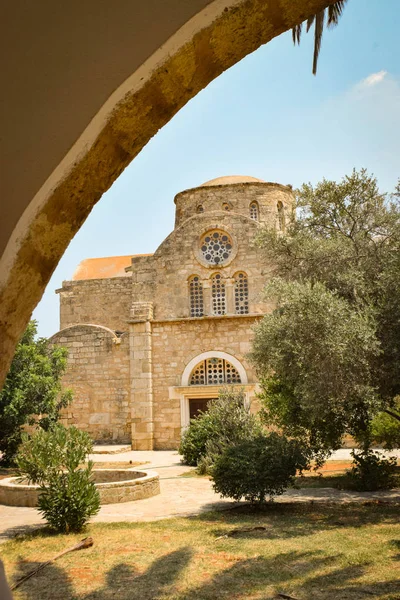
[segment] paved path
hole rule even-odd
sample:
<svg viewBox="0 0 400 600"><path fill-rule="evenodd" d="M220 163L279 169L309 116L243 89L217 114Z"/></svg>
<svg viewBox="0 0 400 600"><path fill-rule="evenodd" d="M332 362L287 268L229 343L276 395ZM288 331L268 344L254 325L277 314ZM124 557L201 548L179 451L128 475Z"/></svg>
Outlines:
<svg viewBox="0 0 400 600"><path fill-rule="evenodd" d="M120 461L147 462L142 467L157 470L160 476L161 494L152 498L126 503L103 505L93 522L150 521L169 517L193 515L210 510L220 510L234 505L232 501L222 499L213 491L211 483L207 478L179 477L191 468L181 465L179 456L175 451L155 452L131 452L109 455L93 455L95 462ZM341 491L331 488L290 490L276 501L312 501L317 502L332 501L339 502L362 501L373 499L395 502L400 502L400 489L385 492L367 493L360 493ZM10 537L41 525L43 521L35 508L0 506L0 541L4 541ZM335 459L342 460L351 456L343 449Z"/></svg>

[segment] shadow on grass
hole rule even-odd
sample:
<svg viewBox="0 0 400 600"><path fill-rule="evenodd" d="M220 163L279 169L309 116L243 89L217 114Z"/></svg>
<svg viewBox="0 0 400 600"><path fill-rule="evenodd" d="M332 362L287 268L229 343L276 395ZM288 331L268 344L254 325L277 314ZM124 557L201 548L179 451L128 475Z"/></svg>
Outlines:
<svg viewBox="0 0 400 600"><path fill-rule="evenodd" d="M235 564L215 574L204 583L197 584L187 590L183 590L179 577L189 565L192 557L192 548L184 547L156 559L144 573L137 572L134 566L126 563L120 563L110 569L106 576L106 583L97 590L86 595L80 594L79 600L160 600L164 598L174 598L174 600L214 600L218 598L234 598L244 600L254 594L261 600L277 598L276 593L299 594L306 598L311 593L313 598L335 600L339 598L365 598L365 594L378 597L382 594L394 594L388 598L396 598L400 588L399 580L383 581L360 586L359 580L368 565L359 565L334 569L334 563L340 556L322 556L320 552L287 552L271 558L258 557L238 560ZM47 600L54 599L73 600L77 598L71 578L61 567L53 564L22 586L24 600ZM21 561L19 576L35 567L36 563ZM313 576L313 572L322 568L331 570L326 574ZM310 577L304 582L299 582L305 575Z"/></svg>
<svg viewBox="0 0 400 600"><path fill-rule="evenodd" d="M328 531L345 527L356 528L374 524L399 524L399 504L393 503L382 504L378 502L369 501L364 504L358 503L330 504L326 502L322 503L302 502L293 503L291 502L267 503L261 506L244 503L230 507L224 510L205 513L187 518L194 521L203 521L218 525L211 533L216 537L225 536L240 523L240 527L263 526L266 530L259 530L236 532L235 537L240 539L253 538L288 538L312 535L321 531Z"/></svg>

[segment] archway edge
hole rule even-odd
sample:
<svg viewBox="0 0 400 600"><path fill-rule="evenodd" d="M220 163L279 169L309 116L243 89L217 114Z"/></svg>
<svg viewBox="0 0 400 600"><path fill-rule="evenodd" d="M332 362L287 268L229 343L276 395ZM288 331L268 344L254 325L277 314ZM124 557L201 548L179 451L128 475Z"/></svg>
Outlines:
<svg viewBox="0 0 400 600"><path fill-rule="evenodd" d="M182 375L181 386L184 387L189 386L189 382L191 374L193 370L201 361L206 360L212 358L216 358L223 359L231 363L235 367L239 374L241 379L241 383L244 385L248 385L248 379L246 371L241 362L235 357L225 352L219 351L208 351L198 355L191 360L186 366Z"/></svg>
<svg viewBox="0 0 400 600"><path fill-rule="evenodd" d="M334 2L334 0L215 0L202 13L216 8L209 25L199 22L198 29L194 28L185 40L181 29L168 41L173 45L180 38L178 46L144 77L138 87L127 92L122 100L114 100L115 107L107 101L107 115L99 111L101 127L94 140L86 139L87 129L29 204L13 232L0 263L0 386L4 381L17 343L55 268L68 245L102 195L153 136L192 98L221 73L264 44Z"/></svg>

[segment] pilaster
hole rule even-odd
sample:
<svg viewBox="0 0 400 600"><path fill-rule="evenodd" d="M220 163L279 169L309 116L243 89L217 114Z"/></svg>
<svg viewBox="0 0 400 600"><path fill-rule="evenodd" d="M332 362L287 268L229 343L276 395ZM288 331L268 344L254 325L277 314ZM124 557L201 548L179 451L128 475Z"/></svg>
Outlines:
<svg viewBox="0 0 400 600"><path fill-rule="evenodd" d="M152 450L154 446L153 394L152 361L152 334L153 304L149 302L134 302L131 309L130 330L130 362L131 384L131 441L133 450Z"/></svg>

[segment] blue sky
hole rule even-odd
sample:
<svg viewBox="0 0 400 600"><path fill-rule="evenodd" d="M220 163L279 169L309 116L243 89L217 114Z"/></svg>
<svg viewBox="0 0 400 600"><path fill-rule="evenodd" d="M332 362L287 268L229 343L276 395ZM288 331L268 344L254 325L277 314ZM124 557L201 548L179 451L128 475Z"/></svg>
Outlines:
<svg viewBox="0 0 400 600"><path fill-rule="evenodd" d="M85 258L153 252L174 227L174 195L181 190L195 186L215 177L233 174L251 175L265 180L300 186L304 181L315 183L324 177L338 180L354 168L365 167L376 175L382 191L392 191L399 176L400 104L400 0L349 0L338 28L325 31L316 78L311 73L313 39L311 33L304 35L300 47L294 47L289 32L275 39L223 74L185 106L149 143L102 198L66 251L33 315L39 321L39 335L50 336L59 329L59 298L54 292L65 280L70 279L77 265Z"/></svg>

